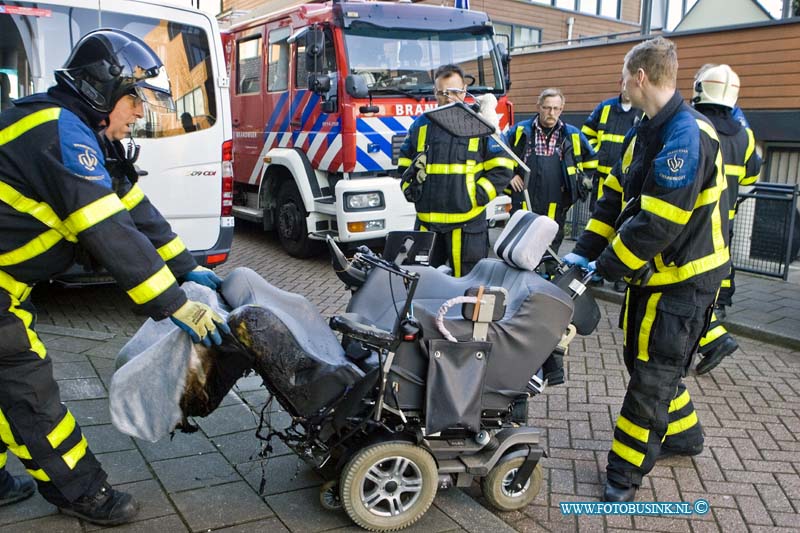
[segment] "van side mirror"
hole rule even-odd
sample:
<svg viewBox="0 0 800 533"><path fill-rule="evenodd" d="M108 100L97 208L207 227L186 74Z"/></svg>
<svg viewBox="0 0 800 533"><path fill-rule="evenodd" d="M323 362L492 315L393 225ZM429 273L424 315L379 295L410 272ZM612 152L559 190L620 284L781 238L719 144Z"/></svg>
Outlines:
<svg viewBox="0 0 800 533"><path fill-rule="evenodd" d="M368 87L365 79L359 75L350 74L345 79L345 91L351 96L355 98L367 98L369 95Z"/></svg>
<svg viewBox="0 0 800 533"><path fill-rule="evenodd" d="M508 44L503 42L498 42L495 46L498 57L500 61L504 76L505 85L507 91L511 86L511 81L510 68L511 56L508 50ZM502 38L508 41L510 36L504 35L496 35L496 37Z"/></svg>
<svg viewBox="0 0 800 533"><path fill-rule="evenodd" d="M331 81L330 76L323 74L308 74L308 89L315 93L322 94L328 93L331 89Z"/></svg>

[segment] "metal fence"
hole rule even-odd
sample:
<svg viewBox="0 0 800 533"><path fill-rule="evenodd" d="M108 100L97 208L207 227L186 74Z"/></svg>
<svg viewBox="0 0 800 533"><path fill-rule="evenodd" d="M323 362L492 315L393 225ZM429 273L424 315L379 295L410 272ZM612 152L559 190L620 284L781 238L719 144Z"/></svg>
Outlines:
<svg viewBox="0 0 800 533"><path fill-rule="evenodd" d="M739 194L739 208L734 222L733 237L730 247L733 264L738 270L787 279L789 270L789 264L797 257L800 246L800 215L797 211L798 184L779 184L762 182L755 185L751 191ZM576 240L583 230L590 216L589 200L574 204L567 216L565 235Z"/></svg>

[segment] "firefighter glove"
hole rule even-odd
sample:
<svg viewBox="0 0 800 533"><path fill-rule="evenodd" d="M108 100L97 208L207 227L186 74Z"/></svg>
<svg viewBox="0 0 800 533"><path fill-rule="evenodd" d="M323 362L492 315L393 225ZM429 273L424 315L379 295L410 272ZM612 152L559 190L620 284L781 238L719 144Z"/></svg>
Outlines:
<svg viewBox="0 0 800 533"><path fill-rule="evenodd" d="M587 271L595 273L594 274L591 279L592 282L597 283L603 280L603 277L597 273L597 261L592 261L585 267Z"/></svg>
<svg viewBox="0 0 800 533"><path fill-rule="evenodd" d="M221 285L223 280L211 270L202 266L198 266L191 271L183 276L183 280L194 282L207 287L213 290L218 290Z"/></svg>
<svg viewBox="0 0 800 533"><path fill-rule="evenodd" d="M420 185L424 183L427 177L426 167L427 165L427 157L424 152L420 152L415 158L412 163L403 175L403 181L405 181L413 184L415 182Z"/></svg>
<svg viewBox="0 0 800 533"><path fill-rule="evenodd" d="M188 334L194 343L201 343L205 346L210 347L212 342L218 346L223 342L219 330L226 334L231 334L230 329L225 321L207 305L200 302L189 300L174 313L170 318L177 326Z"/></svg>
<svg viewBox="0 0 800 533"><path fill-rule="evenodd" d="M579 198L583 201L587 199L589 195L593 188L593 184L591 176L581 172L577 176L577 194Z"/></svg>

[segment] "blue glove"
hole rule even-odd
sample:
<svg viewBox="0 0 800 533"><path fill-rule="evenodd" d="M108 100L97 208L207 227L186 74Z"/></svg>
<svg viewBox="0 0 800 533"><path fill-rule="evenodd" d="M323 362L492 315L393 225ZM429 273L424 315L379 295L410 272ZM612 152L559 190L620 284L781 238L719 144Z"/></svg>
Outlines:
<svg viewBox="0 0 800 533"><path fill-rule="evenodd" d="M587 271L592 272L596 272L597 266L597 261L593 261L588 263L586 267L585 267ZM603 277L598 274L594 273L596 274L592 277L591 281L596 283L602 281Z"/></svg>
<svg viewBox="0 0 800 533"><path fill-rule="evenodd" d="M570 253L563 257L564 262L571 266L580 266L586 268L589 263L588 258L582 256L575 253Z"/></svg>
<svg viewBox="0 0 800 533"><path fill-rule="evenodd" d="M213 290L218 290L223 281L222 279L211 270L201 266L197 266L196 268L183 276L183 280L194 282L207 287Z"/></svg>

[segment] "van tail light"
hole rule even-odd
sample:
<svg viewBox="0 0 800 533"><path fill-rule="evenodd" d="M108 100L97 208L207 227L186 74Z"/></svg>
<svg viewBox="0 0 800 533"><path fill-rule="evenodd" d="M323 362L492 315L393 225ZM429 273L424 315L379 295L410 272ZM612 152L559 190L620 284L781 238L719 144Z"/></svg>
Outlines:
<svg viewBox="0 0 800 533"><path fill-rule="evenodd" d="M221 217L227 217L232 216L233 198L233 144L232 140L227 140L222 145L222 184L221 207Z"/></svg>

